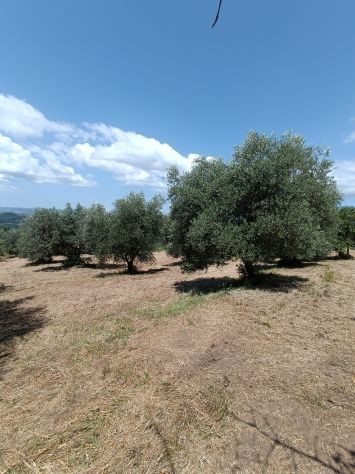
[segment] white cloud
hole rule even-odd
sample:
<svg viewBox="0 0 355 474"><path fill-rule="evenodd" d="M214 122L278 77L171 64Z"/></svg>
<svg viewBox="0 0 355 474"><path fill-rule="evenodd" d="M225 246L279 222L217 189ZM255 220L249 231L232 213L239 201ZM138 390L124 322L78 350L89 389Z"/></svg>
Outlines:
<svg viewBox="0 0 355 474"><path fill-rule="evenodd" d="M351 143L355 141L355 131L353 132L346 137L345 142L345 143L349 144L347 143Z"/></svg>
<svg viewBox="0 0 355 474"><path fill-rule="evenodd" d="M33 156L29 150L14 142L10 138L0 134L0 175L4 181L7 177L20 177L36 183L64 183L79 186L88 186L93 184L91 181L76 173L72 167L65 165L54 158L43 163L37 158Z"/></svg>
<svg viewBox="0 0 355 474"><path fill-rule="evenodd" d="M49 120L39 111L26 102L15 97L11 96L7 96L0 94L0 130L7 135L17 138L26 138L41 137L46 133L52 133L64 136L73 132L73 127L68 124L57 122L53 122Z"/></svg>
<svg viewBox="0 0 355 474"><path fill-rule="evenodd" d="M340 190L341 190L345 197L349 198L350 197L355 197L355 161L347 160L343 160L341 161L337 161L334 168L332 173L336 180Z"/></svg>
<svg viewBox="0 0 355 474"><path fill-rule="evenodd" d="M168 144L133 132L127 132L115 127L101 123L84 123L79 127L66 123L49 120L38 110L26 102L15 97L0 95L0 189L15 189L11 184L12 178L21 178L37 183L63 183L75 186L91 186L96 184L91 176L83 176L82 170L99 169L109 173L118 181L127 185L135 185L140 187L149 186L160 190L165 188L166 171L169 166L174 165L181 171L186 171L191 168L198 155L192 153L186 156L182 155ZM355 197L355 161L337 161L333 173L340 188L346 197ZM355 142L355 131L346 138L346 143Z"/></svg>
<svg viewBox="0 0 355 474"><path fill-rule="evenodd" d="M0 95L0 132L3 132L0 153L0 172L6 176L21 177L38 183L49 182L68 183L81 186L93 184L92 180L77 173L73 167L95 168L107 171L118 181L128 185L149 186L159 189L164 188L167 168L173 164L183 171L190 169L197 154L183 156L167 144L134 132L127 132L115 127L100 123L84 123L80 128L66 123L50 121L42 113L26 102L15 97Z"/></svg>
<svg viewBox="0 0 355 474"><path fill-rule="evenodd" d="M115 179L130 185L147 185L157 188L164 187L166 172L169 166L174 165L185 172L191 165L191 159L180 154L169 145L133 132L126 132L117 128L107 126L103 124L86 125L93 135L94 143L76 143L68 152L68 157L70 161L80 164L109 171Z"/></svg>

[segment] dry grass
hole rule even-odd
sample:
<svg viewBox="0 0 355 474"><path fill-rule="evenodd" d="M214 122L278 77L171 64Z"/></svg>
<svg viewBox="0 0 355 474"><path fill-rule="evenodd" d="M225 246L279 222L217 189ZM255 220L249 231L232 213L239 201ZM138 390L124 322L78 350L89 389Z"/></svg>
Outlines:
<svg viewBox="0 0 355 474"><path fill-rule="evenodd" d="M236 279L235 264L192 275L183 275L174 261L160 252L155 268L143 267L141 273L131 276L114 267L103 271L95 268L61 269L59 263L47 266L27 267L22 259L2 260L0 267L0 473L257 473L349 473L355 471L354 435L355 429L354 386L355 261L330 260L298 269L270 269L252 285L244 285Z"/></svg>

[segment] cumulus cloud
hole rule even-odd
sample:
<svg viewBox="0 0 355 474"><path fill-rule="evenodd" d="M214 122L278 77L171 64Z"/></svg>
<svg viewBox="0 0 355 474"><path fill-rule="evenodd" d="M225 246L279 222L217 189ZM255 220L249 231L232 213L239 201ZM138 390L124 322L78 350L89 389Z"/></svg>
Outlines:
<svg viewBox="0 0 355 474"><path fill-rule="evenodd" d="M336 180L340 189L346 198L355 197L355 161L345 160L337 161L334 168L332 173Z"/></svg>
<svg viewBox="0 0 355 474"><path fill-rule="evenodd" d="M36 183L65 183L80 186L87 186L93 184L91 181L76 173L72 167L68 166L53 158L46 162L42 162L31 154L31 152L22 146L12 141L12 139L0 134L0 176L4 180L9 177L23 178Z"/></svg>
<svg viewBox="0 0 355 474"><path fill-rule="evenodd" d="M116 180L124 184L141 187L149 186L158 190L164 190L166 183L166 171L169 166L174 165L181 171L189 170L199 155L193 152L186 156L182 155L171 146L154 138L146 137L138 133L127 131L102 123L84 123L78 126L62 122L51 121L41 112L28 103L15 97L0 95L0 190L15 189L10 182L15 178L21 178L36 183L58 183L76 186L92 186L96 184L89 172L96 169L106 171ZM355 161L338 161L333 172L340 188L346 197L355 197ZM355 131L347 139L347 143L355 142ZM213 161L213 156L206 158Z"/></svg>
<svg viewBox="0 0 355 474"><path fill-rule="evenodd" d="M191 156L184 157L169 145L133 132L126 132L114 127L109 127L103 124L92 124L87 127L92 131L94 143L78 143L71 147L68 153L68 157L72 162L109 171L115 179L130 185L148 185L156 188L163 187L167 168L173 164L185 172L191 165Z"/></svg>
<svg viewBox="0 0 355 474"><path fill-rule="evenodd" d="M65 135L73 132L73 126L64 123L49 121L43 114L28 103L13 96L7 96L0 94L0 130L5 134L17 138L26 138L41 137L46 133L52 133L60 135Z"/></svg>
<svg viewBox="0 0 355 474"><path fill-rule="evenodd" d="M2 133L0 141L0 172L6 176L21 177L38 183L49 182L67 183L79 186L88 186L94 184L93 180L76 172L74 167L99 169L107 171L118 181L128 185L149 186L159 189L164 188L167 168L174 164L180 171L186 171L191 167L197 155L192 153L185 157L169 145L134 132L129 132L101 123L85 123L78 127L65 123L48 120L42 113L26 102L15 97L0 95L0 129Z"/></svg>

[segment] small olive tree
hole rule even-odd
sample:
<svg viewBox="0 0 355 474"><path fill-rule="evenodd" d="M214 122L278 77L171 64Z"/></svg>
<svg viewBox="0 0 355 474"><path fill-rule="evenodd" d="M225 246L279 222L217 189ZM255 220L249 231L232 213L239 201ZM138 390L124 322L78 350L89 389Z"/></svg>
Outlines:
<svg viewBox="0 0 355 474"><path fill-rule="evenodd" d="M85 245L83 229L86 215L86 210L83 206L79 204L74 208L68 203L64 209L65 210L60 211L59 218L59 234L56 247L57 253L66 257L66 262L64 263L68 266L80 265L82 262L81 254L85 252Z"/></svg>
<svg viewBox="0 0 355 474"><path fill-rule="evenodd" d="M341 258L350 258L350 249L355 246L355 207L351 206L348 206L340 208L338 217L339 217L338 231L335 248L338 252Z"/></svg>
<svg viewBox="0 0 355 474"><path fill-rule="evenodd" d="M20 257L28 258L31 262L41 263L48 263L52 261L52 257L57 254L60 229L60 216L59 211L52 209L36 209L33 214L26 217L19 229L19 235L17 245Z"/></svg>
<svg viewBox="0 0 355 474"><path fill-rule="evenodd" d="M0 256L14 256L18 255L18 251L17 244L19 236L19 230L16 228L0 228Z"/></svg>
<svg viewBox="0 0 355 474"><path fill-rule="evenodd" d="M136 261L145 262L154 260L153 253L155 247L161 236L162 218L161 208L163 203L162 198L158 196L154 197L150 201L146 201L142 193L130 193L127 197L116 201L110 219L110 252L115 259L127 262L127 273L134 273Z"/></svg>
<svg viewBox="0 0 355 474"><path fill-rule="evenodd" d="M6 245L6 236L7 232L6 229L2 228L0 228L0 256L3 256L7 254Z"/></svg>
<svg viewBox="0 0 355 474"><path fill-rule="evenodd" d="M109 238L110 228L110 215L106 210L104 206L99 204L93 204L86 212L83 222L83 240L87 252L95 256L100 266L110 257L110 242Z"/></svg>

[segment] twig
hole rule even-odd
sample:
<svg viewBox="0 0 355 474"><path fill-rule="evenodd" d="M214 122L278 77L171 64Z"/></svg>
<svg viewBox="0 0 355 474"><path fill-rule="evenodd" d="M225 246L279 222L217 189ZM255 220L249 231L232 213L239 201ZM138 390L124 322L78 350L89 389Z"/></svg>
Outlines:
<svg viewBox="0 0 355 474"><path fill-rule="evenodd" d="M214 28L214 27L218 21L220 13L223 0L219 0L219 3L217 13L214 21L212 25L212 28Z"/></svg>

